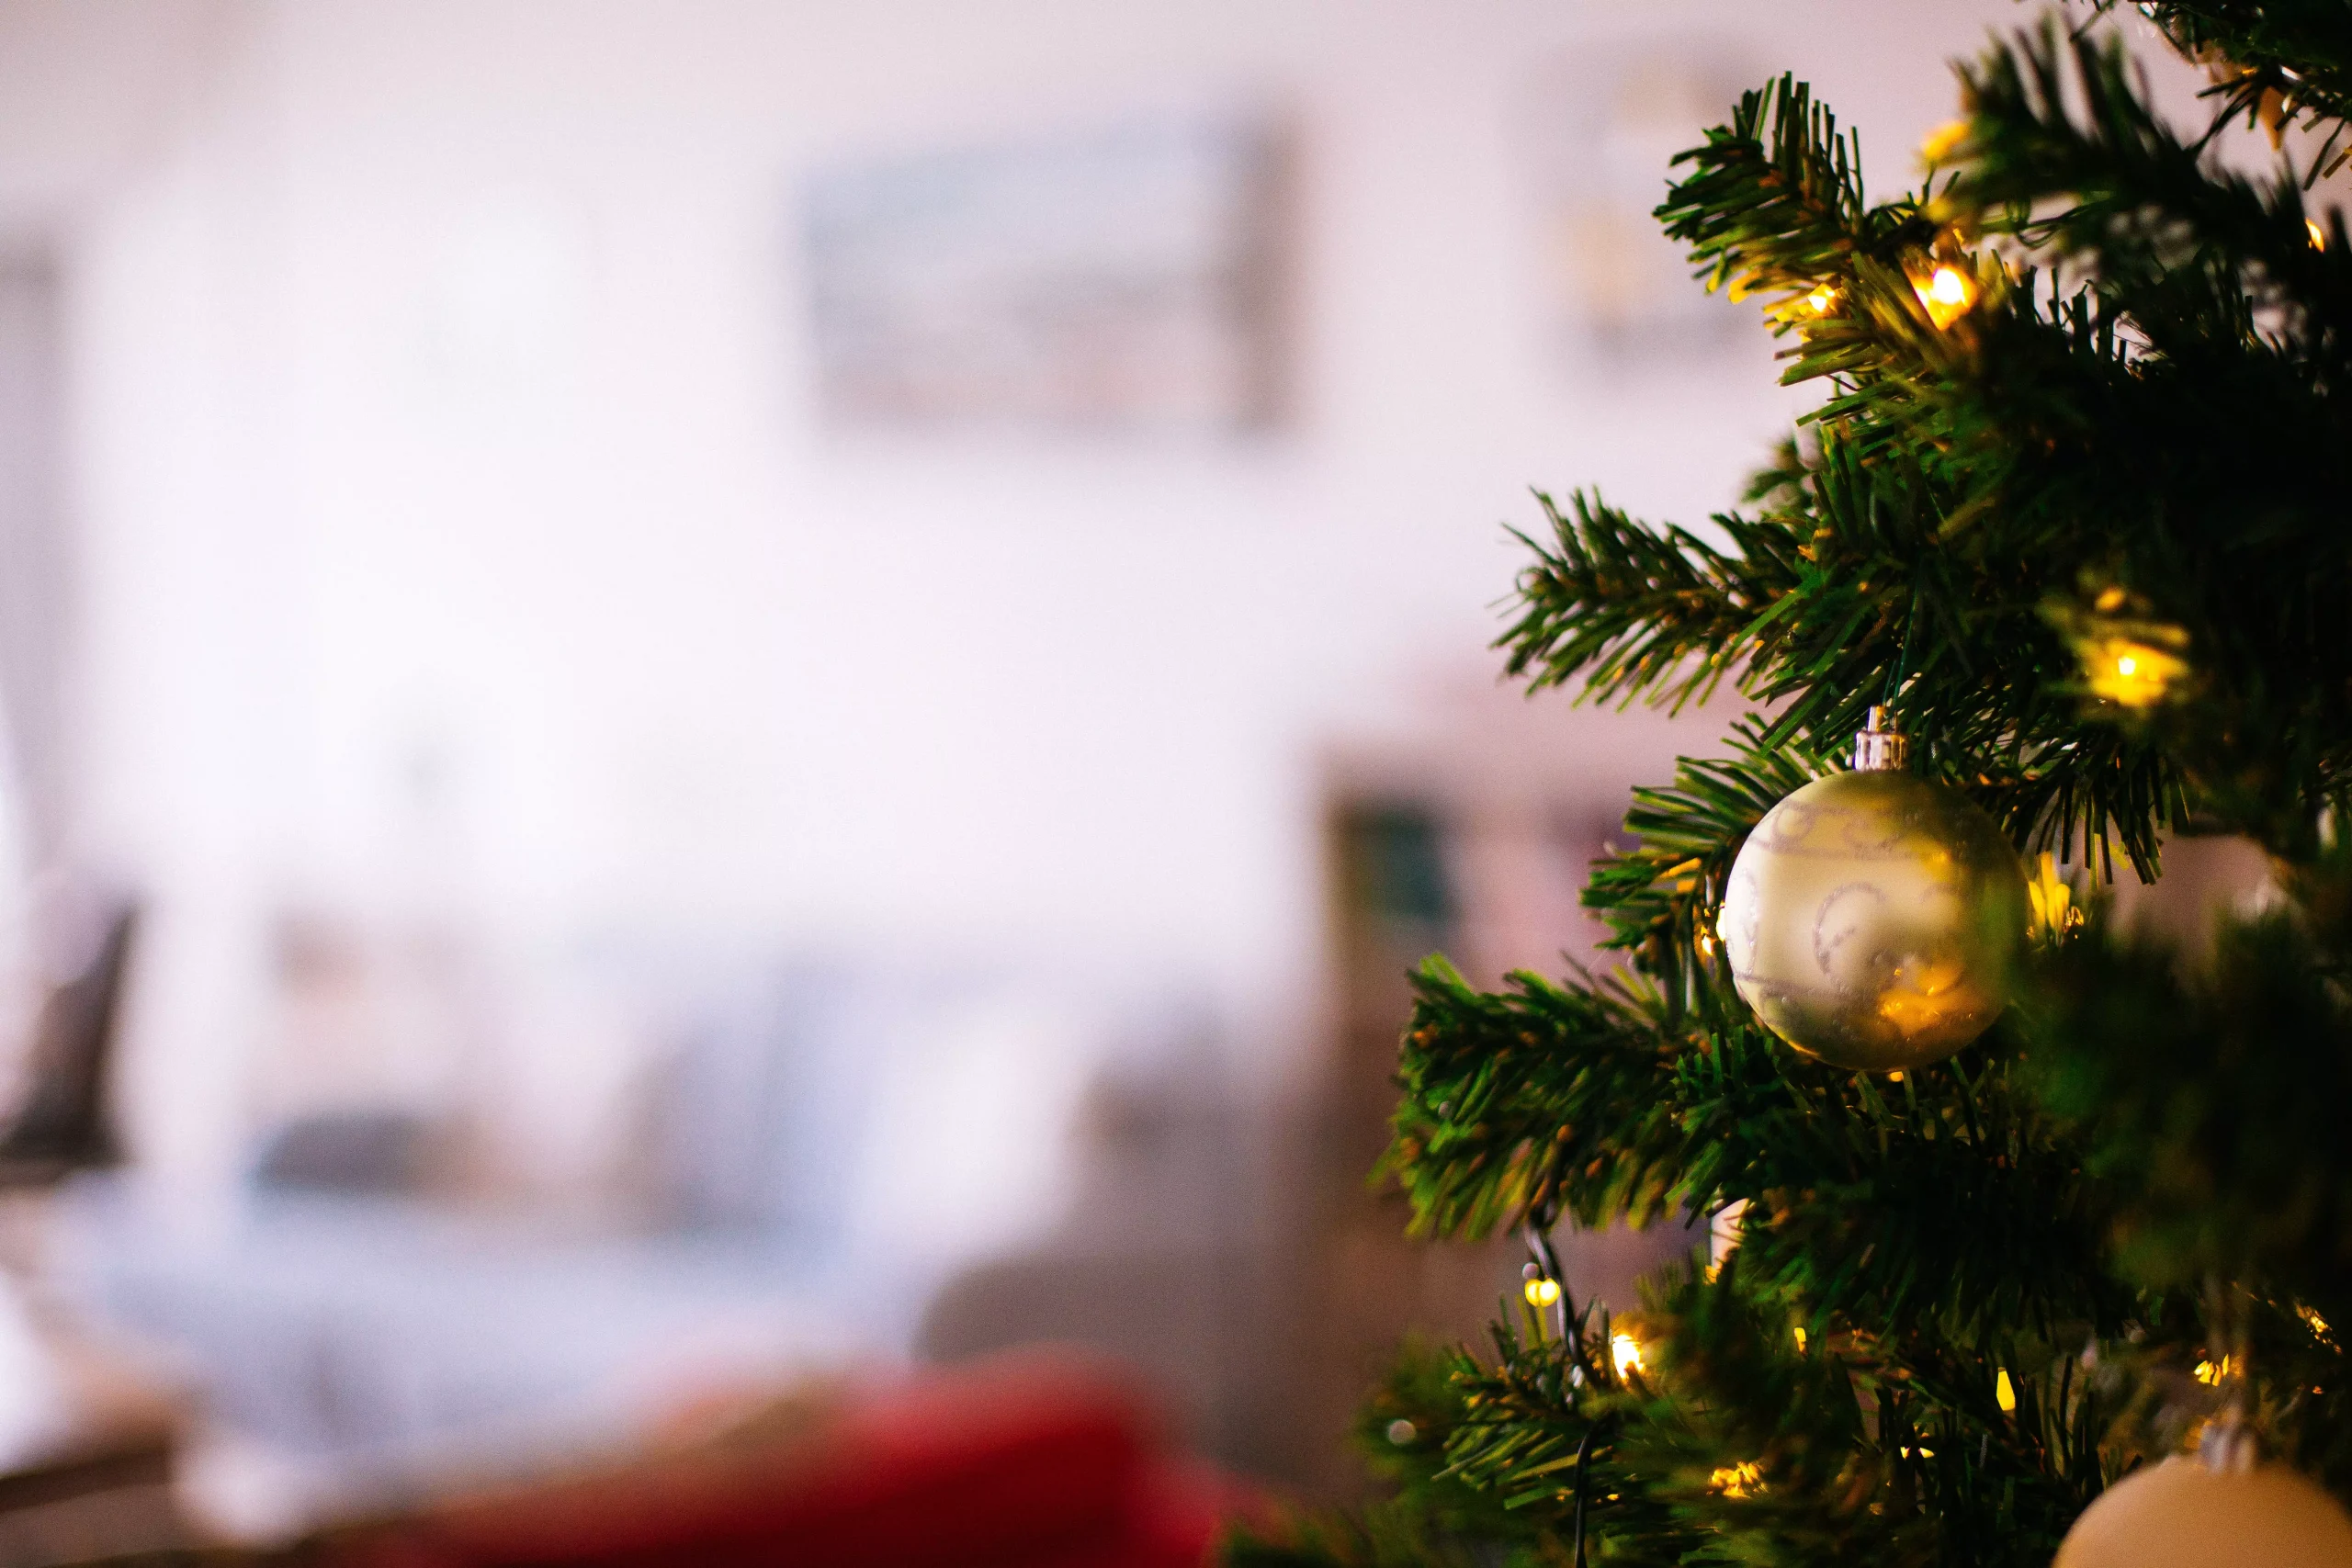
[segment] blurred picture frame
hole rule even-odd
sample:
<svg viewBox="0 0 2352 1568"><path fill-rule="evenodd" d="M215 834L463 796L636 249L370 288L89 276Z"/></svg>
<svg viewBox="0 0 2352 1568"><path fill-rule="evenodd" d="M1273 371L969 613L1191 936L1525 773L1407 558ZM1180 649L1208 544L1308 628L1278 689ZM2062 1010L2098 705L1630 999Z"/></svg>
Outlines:
<svg viewBox="0 0 2352 1568"><path fill-rule="evenodd" d="M989 428L1214 435L1261 430L1279 423L1283 401L1280 239L1285 215L1282 138L1262 114L1205 110L1090 127L1047 137L832 164L816 170L803 186L801 210L820 415L833 429Z"/></svg>

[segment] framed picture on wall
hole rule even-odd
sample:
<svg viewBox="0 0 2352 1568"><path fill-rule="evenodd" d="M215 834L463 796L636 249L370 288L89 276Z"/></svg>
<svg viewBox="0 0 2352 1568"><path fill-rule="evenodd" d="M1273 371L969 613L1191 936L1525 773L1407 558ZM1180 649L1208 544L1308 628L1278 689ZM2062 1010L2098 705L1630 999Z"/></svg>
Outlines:
<svg viewBox="0 0 2352 1568"><path fill-rule="evenodd" d="M1250 116L1208 114L1136 120L1043 139L840 164L819 170L805 186L803 213L820 409L836 427L1018 426L1150 433L1244 431L1273 423L1280 403L1276 266L1279 148L1265 121Z"/></svg>

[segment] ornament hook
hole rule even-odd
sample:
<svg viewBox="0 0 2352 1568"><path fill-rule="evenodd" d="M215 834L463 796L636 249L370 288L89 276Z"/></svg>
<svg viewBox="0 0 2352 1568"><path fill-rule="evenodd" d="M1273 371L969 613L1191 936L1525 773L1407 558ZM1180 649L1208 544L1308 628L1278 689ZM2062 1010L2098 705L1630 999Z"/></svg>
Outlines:
<svg viewBox="0 0 2352 1568"><path fill-rule="evenodd" d="M1891 711L1885 706L1873 705L1868 711L1867 727L1855 734L1852 769L1858 772L1902 771L1906 766L1908 738L1896 728Z"/></svg>

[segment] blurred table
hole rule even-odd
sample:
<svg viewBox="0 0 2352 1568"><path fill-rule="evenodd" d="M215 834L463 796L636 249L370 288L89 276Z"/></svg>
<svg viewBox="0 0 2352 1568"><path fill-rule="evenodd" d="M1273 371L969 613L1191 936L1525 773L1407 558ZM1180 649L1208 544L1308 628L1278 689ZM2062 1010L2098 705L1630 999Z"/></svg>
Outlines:
<svg viewBox="0 0 2352 1568"><path fill-rule="evenodd" d="M193 1546L197 1540L175 1501L173 1467L187 1421L182 1397L121 1359L72 1340L51 1338L43 1343L53 1378L57 1418L9 1454L0 1474L0 1568L38 1568L102 1557Z"/></svg>

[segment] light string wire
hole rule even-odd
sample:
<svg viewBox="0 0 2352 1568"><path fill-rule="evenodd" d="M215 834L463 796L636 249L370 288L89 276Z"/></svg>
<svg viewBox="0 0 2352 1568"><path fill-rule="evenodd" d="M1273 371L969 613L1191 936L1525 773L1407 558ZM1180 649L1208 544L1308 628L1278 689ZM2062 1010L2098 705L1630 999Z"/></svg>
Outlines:
<svg viewBox="0 0 2352 1568"><path fill-rule="evenodd" d="M1558 1288L1551 1308L1556 1314L1555 1325L1570 1353L1574 1386L1594 1386L1597 1378L1586 1355L1583 1316L1577 1313L1550 1233L1559 1215L1556 1200L1530 1207L1523 1219L1522 1232L1527 1250L1542 1276ZM1576 1455L1577 1480L1572 1521L1574 1568L1587 1568L1587 1523L1591 1449L1606 1419L1588 1422Z"/></svg>

